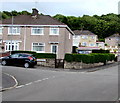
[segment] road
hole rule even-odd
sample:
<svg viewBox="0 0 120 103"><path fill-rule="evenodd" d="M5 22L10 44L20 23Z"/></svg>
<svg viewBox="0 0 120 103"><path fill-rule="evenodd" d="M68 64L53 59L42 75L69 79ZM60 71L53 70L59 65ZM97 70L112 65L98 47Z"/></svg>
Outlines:
<svg viewBox="0 0 120 103"><path fill-rule="evenodd" d="M14 76L18 80L19 84L16 88L6 91L5 90L2 94L2 97L3 101L116 101L118 98L118 65L116 66L110 67L106 69L96 71L92 72L80 72L74 71L76 72L65 71L61 70L57 71L45 69L41 67L39 67L31 69L27 69L20 67L16 67L6 66L2 67L2 72L4 72Z"/></svg>

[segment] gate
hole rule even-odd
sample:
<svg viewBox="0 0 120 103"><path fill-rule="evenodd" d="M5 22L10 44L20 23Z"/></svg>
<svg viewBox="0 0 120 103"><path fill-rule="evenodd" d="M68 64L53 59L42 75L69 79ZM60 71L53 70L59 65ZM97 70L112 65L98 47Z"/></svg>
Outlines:
<svg viewBox="0 0 120 103"><path fill-rule="evenodd" d="M64 68L64 59L55 59L55 68Z"/></svg>

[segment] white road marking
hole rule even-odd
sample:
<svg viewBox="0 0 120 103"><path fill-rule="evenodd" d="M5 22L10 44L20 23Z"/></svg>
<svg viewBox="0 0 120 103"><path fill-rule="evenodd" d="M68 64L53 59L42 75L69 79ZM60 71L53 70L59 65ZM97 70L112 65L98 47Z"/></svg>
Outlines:
<svg viewBox="0 0 120 103"><path fill-rule="evenodd" d="M51 76L53 77L45 78L44 78L40 80L35 81L22 85L16 87L16 89L21 88L25 86L27 86L32 85L32 84L41 82L52 78L55 78L55 76Z"/></svg>

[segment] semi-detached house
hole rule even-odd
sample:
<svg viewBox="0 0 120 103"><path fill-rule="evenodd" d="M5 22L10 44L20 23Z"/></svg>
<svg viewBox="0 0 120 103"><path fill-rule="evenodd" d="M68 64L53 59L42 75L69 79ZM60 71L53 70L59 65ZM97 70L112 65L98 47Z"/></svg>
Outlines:
<svg viewBox="0 0 120 103"><path fill-rule="evenodd" d="M44 15L39 15L37 9L33 9L32 15L21 15L15 16L11 18L2 20L2 22L0 22L0 38L2 50L3 51L21 50L28 51L35 51L39 53L56 53L58 59L63 59L65 53L71 53L72 51L72 35L74 34L69 27L65 24L55 19L50 16Z"/></svg>

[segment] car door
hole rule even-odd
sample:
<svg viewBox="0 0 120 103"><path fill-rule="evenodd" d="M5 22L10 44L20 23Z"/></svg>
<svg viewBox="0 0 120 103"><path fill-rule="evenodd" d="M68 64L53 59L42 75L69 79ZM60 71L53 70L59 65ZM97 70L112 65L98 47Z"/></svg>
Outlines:
<svg viewBox="0 0 120 103"><path fill-rule="evenodd" d="M15 54L11 55L9 59L10 59L9 62L10 60L10 65L18 65L18 60L19 54Z"/></svg>
<svg viewBox="0 0 120 103"><path fill-rule="evenodd" d="M24 65L25 61L25 59L24 54L19 54L19 56L17 60L19 66L20 65Z"/></svg>

